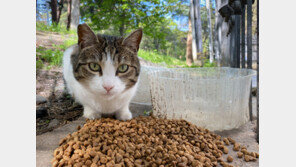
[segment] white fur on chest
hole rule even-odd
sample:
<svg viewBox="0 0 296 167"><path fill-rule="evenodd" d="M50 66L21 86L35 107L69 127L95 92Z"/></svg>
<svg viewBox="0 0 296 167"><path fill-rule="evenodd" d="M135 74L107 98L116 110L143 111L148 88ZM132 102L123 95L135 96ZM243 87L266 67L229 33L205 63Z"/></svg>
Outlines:
<svg viewBox="0 0 296 167"><path fill-rule="evenodd" d="M75 99L77 101L82 104L84 108L88 107L92 109L94 111L92 112L101 113L112 113L121 112L121 110L128 109L129 102L130 102L136 91L138 85L137 81L136 85L129 89L115 96L111 96L111 97L103 95L99 95L98 93L91 90L86 86L77 81L74 76L71 61L71 54L76 46L77 47L79 46L75 45L66 50L64 54L63 61L63 68L64 78L66 82L66 86L68 91ZM93 90L94 89L98 89L98 92L102 88L98 86L94 86ZM117 89L121 89L120 84L119 82L117 87L120 87ZM108 77L106 82L111 82L113 81L108 81ZM98 81L100 81L100 78L97 78ZM93 82L96 82L95 78ZM96 84L94 83L88 83L91 84Z"/></svg>

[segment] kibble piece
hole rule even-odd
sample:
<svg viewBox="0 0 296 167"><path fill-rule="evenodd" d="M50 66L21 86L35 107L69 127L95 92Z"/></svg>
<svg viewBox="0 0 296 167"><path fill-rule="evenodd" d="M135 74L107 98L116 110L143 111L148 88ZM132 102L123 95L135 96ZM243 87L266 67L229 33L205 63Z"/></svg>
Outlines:
<svg viewBox="0 0 296 167"><path fill-rule="evenodd" d="M244 154L248 155L248 151L245 149L243 149L240 151Z"/></svg>
<svg viewBox="0 0 296 167"><path fill-rule="evenodd" d="M225 145L223 148L223 152L224 154L228 154L228 149Z"/></svg>
<svg viewBox="0 0 296 167"><path fill-rule="evenodd" d="M90 167L97 167L99 166L95 163L92 163Z"/></svg>
<svg viewBox="0 0 296 167"><path fill-rule="evenodd" d="M239 151L240 149L240 144L236 143L234 143L233 150L235 151Z"/></svg>
<svg viewBox="0 0 296 167"><path fill-rule="evenodd" d="M247 155L245 155L244 158L245 161L248 162L249 162L251 157Z"/></svg>
<svg viewBox="0 0 296 167"><path fill-rule="evenodd" d="M233 161L233 157L229 155L227 158L228 163L229 162L232 162Z"/></svg>
<svg viewBox="0 0 296 167"><path fill-rule="evenodd" d="M238 158L242 158L244 154L241 152L237 152L237 154Z"/></svg>
<svg viewBox="0 0 296 167"><path fill-rule="evenodd" d="M256 158L259 158L259 153L254 153L256 154Z"/></svg>
<svg viewBox="0 0 296 167"><path fill-rule="evenodd" d="M90 166L92 163L92 161L90 160L88 160L84 163L88 166Z"/></svg>
<svg viewBox="0 0 296 167"><path fill-rule="evenodd" d="M230 145L230 143L228 139L226 138L223 139L223 140L226 145Z"/></svg>
<svg viewBox="0 0 296 167"><path fill-rule="evenodd" d="M234 140L230 137L228 137L228 141L229 140L231 144L235 144L236 143L235 140Z"/></svg>
<svg viewBox="0 0 296 167"><path fill-rule="evenodd" d="M105 157L100 157L100 162L104 164L108 163L107 162L107 158Z"/></svg>
<svg viewBox="0 0 296 167"><path fill-rule="evenodd" d="M250 155L251 156L255 158L256 158L256 153L255 152L251 152Z"/></svg>

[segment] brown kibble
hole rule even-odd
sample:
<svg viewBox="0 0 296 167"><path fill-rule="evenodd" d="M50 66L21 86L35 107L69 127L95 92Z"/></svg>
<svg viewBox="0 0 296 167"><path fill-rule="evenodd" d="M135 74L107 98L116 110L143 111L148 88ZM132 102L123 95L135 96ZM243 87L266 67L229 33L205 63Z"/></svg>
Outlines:
<svg viewBox="0 0 296 167"><path fill-rule="evenodd" d="M248 155L246 155L245 154L244 159L246 162L252 161L256 161L256 158L252 157Z"/></svg>
<svg viewBox="0 0 296 167"><path fill-rule="evenodd" d="M228 149L225 145L223 148L223 152L224 154L228 154Z"/></svg>
<svg viewBox="0 0 296 167"><path fill-rule="evenodd" d="M228 139L226 138L223 139L223 140L226 145L230 145L230 143Z"/></svg>
<svg viewBox="0 0 296 167"><path fill-rule="evenodd" d="M83 126L78 126L76 132L69 134L59 142L60 146L54 151L54 157L51 162L52 166L95 167L101 166L104 167L138 167L149 166L153 167L178 166L208 167L217 166L219 162L223 167L233 167L227 162L232 162L233 158L228 155L226 163L223 160L222 154L229 154L228 145L233 144L234 150L242 150L236 154L240 158L244 157L245 161L256 161L256 157L258 158L260 154L253 152L248 152L245 147L240 145L230 138L222 138L218 135L213 133L206 129L200 128L184 120L173 120L151 117L139 117L126 121L121 121L109 118L103 118L96 120L87 120Z"/></svg>
<svg viewBox="0 0 296 167"><path fill-rule="evenodd" d="M246 155L245 154L244 159L247 163L248 162L250 161L250 156Z"/></svg>
<svg viewBox="0 0 296 167"><path fill-rule="evenodd" d="M98 167L98 165L94 163L92 163L90 167Z"/></svg>
<svg viewBox="0 0 296 167"><path fill-rule="evenodd" d="M259 158L259 153L254 153L256 154L256 158Z"/></svg>
<svg viewBox="0 0 296 167"><path fill-rule="evenodd" d="M101 157L100 160L101 163L106 164L107 162L107 158L105 157Z"/></svg>
<svg viewBox="0 0 296 167"><path fill-rule="evenodd" d="M79 130L81 129L81 126L79 124L76 129Z"/></svg>
<svg viewBox="0 0 296 167"><path fill-rule="evenodd" d="M243 149L240 151L244 154L248 155L248 151L245 149Z"/></svg>
<svg viewBox="0 0 296 167"><path fill-rule="evenodd" d="M229 155L227 158L228 163L229 162L232 162L233 161L233 157Z"/></svg>
<svg viewBox="0 0 296 167"><path fill-rule="evenodd" d="M233 150L235 151L239 151L240 149L240 144L236 143L234 143Z"/></svg>
<svg viewBox="0 0 296 167"><path fill-rule="evenodd" d="M250 155L251 156L255 158L256 158L256 153L255 152L251 152Z"/></svg>
<svg viewBox="0 0 296 167"><path fill-rule="evenodd" d="M237 156L238 158L242 158L244 154L241 152L237 152Z"/></svg>
<svg viewBox="0 0 296 167"><path fill-rule="evenodd" d="M235 144L236 143L235 140L234 140L230 137L226 138L229 140L231 144Z"/></svg>
<svg viewBox="0 0 296 167"><path fill-rule="evenodd" d="M89 166L93 163L92 162L91 160L87 160L85 163L85 165Z"/></svg>
<svg viewBox="0 0 296 167"><path fill-rule="evenodd" d="M202 167L203 166L202 163L197 160L195 160L192 162L192 166L195 167Z"/></svg>

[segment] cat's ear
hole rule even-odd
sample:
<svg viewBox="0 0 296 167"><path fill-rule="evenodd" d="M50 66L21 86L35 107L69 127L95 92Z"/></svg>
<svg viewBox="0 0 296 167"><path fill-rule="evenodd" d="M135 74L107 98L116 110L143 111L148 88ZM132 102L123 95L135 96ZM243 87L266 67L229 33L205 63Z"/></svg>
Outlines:
<svg viewBox="0 0 296 167"><path fill-rule="evenodd" d="M123 40L123 45L132 49L135 49L137 51L139 50L139 46L142 38L142 33L143 35L142 29L139 29L137 30L132 33L127 37Z"/></svg>
<svg viewBox="0 0 296 167"><path fill-rule="evenodd" d="M91 29L86 23L82 24L79 24L77 29L78 39L78 44L80 47L82 49L86 47L94 44L99 43L99 42L95 34Z"/></svg>

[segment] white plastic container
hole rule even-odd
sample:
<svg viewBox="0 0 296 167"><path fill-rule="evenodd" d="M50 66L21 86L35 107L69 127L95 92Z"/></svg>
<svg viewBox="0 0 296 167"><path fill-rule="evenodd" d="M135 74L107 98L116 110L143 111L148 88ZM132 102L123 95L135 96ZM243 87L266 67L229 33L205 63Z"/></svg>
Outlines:
<svg viewBox="0 0 296 167"><path fill-rule="evenodd" d="M213 131L228 130L237 128L246 123L249 119L249 108L248 106L251 82L252 76L256 74L255 70L228 68L229 67L219 68L215 68L175 68L166 70L152 71L149 76L151 91L153 110L154 115L160 117L184 119L197 125Z"/></svg>
<svg viewBox="0 0 296 167"><path fill-rule="evenodd" d="M151 102L150 86L149 82L148 73L155 71L157 71L167 69L167 68L160 67L148 66L141 66L141 70L140 75L138 88L136 93L133 99L132 100L133 103L137 103L147 105L152 105Z"/></svg>

